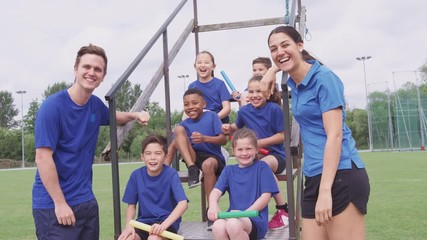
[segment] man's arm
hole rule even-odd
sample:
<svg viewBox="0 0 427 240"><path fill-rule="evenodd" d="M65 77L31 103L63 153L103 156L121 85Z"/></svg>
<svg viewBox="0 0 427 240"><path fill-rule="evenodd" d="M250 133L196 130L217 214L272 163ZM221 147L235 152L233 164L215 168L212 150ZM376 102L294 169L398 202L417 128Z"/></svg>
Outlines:
<svg viewBox="0 0 427 240"><path fill-rule="evenodd" d="M66 225L75 225L76 220L74 214L72 210L66 201L59 183L58 175L54 161L52 157L53 153L52 149L48 148L37 148L36 151L35 163L36 163L39 174L43 184L53 201L55 206L55 213L59 224Z"/></svg>
<svg viewBox="0 0 427 240"><path fill-rule="evenodd" d="M127 124L127 123L131 121L136 120L142 125L148 125L148 120L149 122L150 117L149 113L144 111L140 112L121 112L117 111L116 114L116 119L118 124L121 125Z"/></svg>

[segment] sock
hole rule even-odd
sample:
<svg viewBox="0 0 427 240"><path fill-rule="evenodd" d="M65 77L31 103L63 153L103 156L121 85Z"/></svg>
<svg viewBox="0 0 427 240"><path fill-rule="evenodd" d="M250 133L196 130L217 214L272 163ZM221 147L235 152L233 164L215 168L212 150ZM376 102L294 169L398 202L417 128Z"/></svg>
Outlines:
<svg viewBox="0 0 427 240"><path fill-rule="evenodd" d="M283 209L287 214L288 212L288 204L286 203L283 205L276 205L276 209Z"/></svg>

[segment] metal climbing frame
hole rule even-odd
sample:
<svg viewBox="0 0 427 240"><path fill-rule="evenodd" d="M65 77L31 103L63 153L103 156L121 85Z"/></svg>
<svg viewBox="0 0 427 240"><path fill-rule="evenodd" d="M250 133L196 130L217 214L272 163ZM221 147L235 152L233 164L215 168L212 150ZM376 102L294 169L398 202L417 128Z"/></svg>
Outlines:
<svg viewBox="0 0 427 240"><path fill-rule="evenodd" d="M165 94L166 128L166 136L170 142L171 136L171 120L169 74L169 67L180 50L184 43L192 32L195 36L195 43L196 55L199 51L199 34L206 32L236 29L245 28L284 24L296 27L303 36L305 33L305 9L301 4L301 0L292 0L290 15L289 12L289 0L285 0L286 6L286 13L285 17L281 17L246 21L225 23L206 25L199 25L198 21L197 0L193 0L193 7L194 17L188 24L170 50L168 46L168 38L167 31L170 24L189 0L182 0L164 23L125 71L114 84L104 98L108 101L110 117L110 143L103 152L104 157L111 159L112 169L113 203L114 211L114 238L117 239L121 232L120 192L119 183L118 147L122 144L133 124L133 122L126 124L128 125L118 127L116 121L116 95L118 91L151 49L156 42L162 37L163 47L163 62L153 76L141 95L137 100L131 111L142 111L154 91L162 78L164 78ZM296 201L295 203L294 182L294 177L289 177L287 183L287 192L289 208L289 239L300 239L300 226L299 209L300 195L301 191L297 191ZM281 84L282 88L283 109L285 116L285 148L287 156L291 156L290 149L290 129L289 95L286 83L286 75L283 75ZM286 168L286 176L293 176L292 171L292 161L288 161ZM297 174L297 189L301 189L301 171L298 167L299 174ZM295 210L297 206L298 212Z"/></svg>

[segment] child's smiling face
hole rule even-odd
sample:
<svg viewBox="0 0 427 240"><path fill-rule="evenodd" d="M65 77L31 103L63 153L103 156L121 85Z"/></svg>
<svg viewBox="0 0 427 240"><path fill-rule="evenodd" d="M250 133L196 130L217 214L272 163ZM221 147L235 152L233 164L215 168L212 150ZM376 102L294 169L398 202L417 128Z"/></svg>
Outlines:
<svg viewBox="0 0 427 240"><path fill-rule="evenodd" d="M158 143L149 143L145 148L143 153L141 154L141 158L144 162L148 170L148 174L151 176L157 176L161 172L165 158L165 153L162 146Z"/></svg>
<svg viewBox="0 0 427 240"><path fill-rule="evenodd" d="M256 146L253 144L253 140L247 137L239 139L237 139L234 146L233 145L233 150L236 160L237 160L240 167L246 167L252 164L256 156L257 152Z"/></svg>
<svg viewBox="0 0 427 240"><path fill-rule="evenodd" d="M202 96L201 96L197 94L191 94L184 96L183 100L184 102L184 110L188 117L192 119L197 119L201 116L206 105L205 101Z"/></svg>
<svg viewBox="0 0 427 240"><path fill-rule="evenodd" d="M261 90L259 81L250 81L248 85L248 97L251 104L256 108L258 108L264 106L267 101L267 98L266 98Z"/></svg>

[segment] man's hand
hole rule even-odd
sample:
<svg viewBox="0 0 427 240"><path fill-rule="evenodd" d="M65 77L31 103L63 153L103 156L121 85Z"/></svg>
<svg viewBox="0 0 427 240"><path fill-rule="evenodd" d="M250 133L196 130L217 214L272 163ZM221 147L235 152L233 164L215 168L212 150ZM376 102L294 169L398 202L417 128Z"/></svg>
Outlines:
<svg viewBox="0 0 427 240"><path fill-rule="evenodd" d="M137 114L136 116L136 120L142 125L148 125L148 121L150 120L150 116L148 112L143 111L141 112L135 114Z"/></svg>
<svg viewBox="0 0 427 240"><path fill-rule="evenodd" d="M70 226L74 226L76 222L76 220L74 214L72 210L66 202L59 204L55 204L55 214L60 225Z"/></svg>

